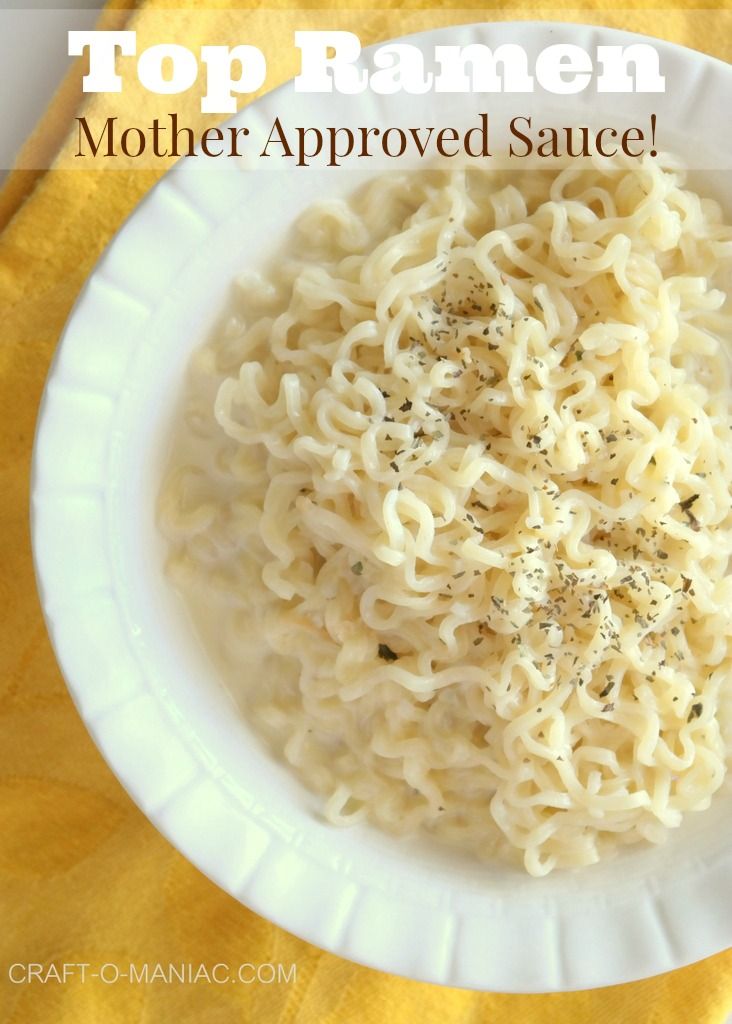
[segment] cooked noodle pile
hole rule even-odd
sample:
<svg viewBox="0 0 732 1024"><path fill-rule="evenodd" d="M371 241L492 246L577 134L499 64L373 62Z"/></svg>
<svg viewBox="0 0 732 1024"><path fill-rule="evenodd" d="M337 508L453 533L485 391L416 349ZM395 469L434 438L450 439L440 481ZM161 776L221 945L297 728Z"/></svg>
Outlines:
<svg viewBox="0 0 732 1024"><path fill-rule="evenodd" d="M366 818L402 834L421 828L487 858L513 847L533 875L594 862L623 842L661 841L687 810L706 808L725 775L722 708L731 668L732 421L725 341L732 339L732 322L719 286L732 256L732 235L715 203L685 189L683 172L667 159L504 176L478 171L386 175L350 201L323 201L300 218L296 239L270 278L242 281L247 322L237 317L195 359L186 408L187 456L179 455L161 496L161 521L171 544L170 570L185 593L214 620L222 655L255 724L324 798L326 815L337 824ZM254 629L270 660L254 670L242 638Z"/></svg>

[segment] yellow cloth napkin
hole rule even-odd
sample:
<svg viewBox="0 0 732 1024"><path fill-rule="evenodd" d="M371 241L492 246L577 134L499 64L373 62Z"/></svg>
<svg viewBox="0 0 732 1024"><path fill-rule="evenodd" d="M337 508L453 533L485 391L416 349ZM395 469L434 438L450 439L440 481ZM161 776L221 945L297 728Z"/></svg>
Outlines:
<svg viewBox="0 0 732 1024"><path fill-rule="evenodd" d="M46 635L33 579L28 524L29 465L36 413L50 359L74 299L96 259L127 214L159 175L161 170L74 170L72 118L81 98L78 64L27 146L0 196L0 305L3 329L0 350L0 653L0 1024L157 1024L169 1021L202 1024L382 1024L436 1024L520 1022L610 1024L721 1024L732 1009L732 950L656 979L591 992L537 996L479 994L416 983L363 968L316 949L256 916L209 882L159 835L121 788L89 738L62 681ZM422 0L385 0L379 10L360 10L353 0L318 14L316 0L289 14L287 0L249 9L247 39L264 46L270 58L268 88L293 74L291 46L276 50L283 31L320 24L357 30L364 43L440 24L538 15L527 3L494 12L478 5L428 10ZM8 975L10 964L56 964L255 963L296 964L297 980L292 983L235 985L108 982L87 978L15 984ZM659 35L729 60L732 43L729 11L663 10L652 1L636 11L612 12L598 3L570 13L545 11L541 15L610 24ZM120 1L109 5L105 18L131 19L140 36L156 40L192 41L200 33L202 12L179 0L176 13L153 1L130 13ZM215 25L222 41L234 41L227 30L230 2L207 4L207 32ZM130 89L117 100L120 111L142 110L149 99ZM196 124L197 97L175 98L186 123ZM51 148L60 146L49 172L41 173ZM98 114L100 99L90 99L84 112Z"/></svg>

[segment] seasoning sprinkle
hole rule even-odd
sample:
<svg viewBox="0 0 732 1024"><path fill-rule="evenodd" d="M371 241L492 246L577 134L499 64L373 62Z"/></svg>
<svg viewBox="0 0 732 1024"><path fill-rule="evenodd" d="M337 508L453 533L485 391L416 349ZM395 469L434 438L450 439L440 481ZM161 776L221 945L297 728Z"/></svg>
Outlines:
<svg viewBox="0 0 732 1024"><path fill-rule="evenodd" d="M378 656L382 659L388 662L398 661L399 655L394 652L387 644L379 643L378 648Z"/></svg>
<svg viewBox="0 0 732 1024"><path fill-rule="evenodd" d="M692 706L687 719L687 722L690 722L696 718L700 717L703 707L702 703L694 703Z"/></svg>

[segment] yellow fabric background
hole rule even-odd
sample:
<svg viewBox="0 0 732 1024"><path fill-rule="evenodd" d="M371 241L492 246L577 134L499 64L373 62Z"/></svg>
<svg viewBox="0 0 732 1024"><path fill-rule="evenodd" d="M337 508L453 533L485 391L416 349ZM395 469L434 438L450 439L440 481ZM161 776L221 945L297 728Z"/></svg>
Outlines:
<svg viewBox="0 0 732 1024"><path fill-rule="evenodd" d="M35 419L50 358L76 295L103 247L161 171L72 171L70 127L80 95L78 64L21 156L21 169L10 176L0 195L0 308L3 312L0 351L0 668L0 1024L188 1024L343 1024L430 1024L523 1022L621 1024L721 1024L732 1009L732 950L687 968L643 982L584 993L537 996L477 994L411 982L357 966L316 949L259 918L219 890L169 846L126 795L91 742L65 688L46 635L33 579L28 522L29 466ZM105 985L100 981L15 985L8 981L8 964L24 962L86 962L297 963L296 985ZM613 12L596 2L561 17L616 25L665 37L729 60L732 56L729 6L715 12L694 10L690 3L670 13L653 0L632 12ZM358 0L345 0L327 12L330 27L352 28L367 42L443 23L538 16L529 3L500 11L464 2L424 11L424 0L387 0L376 10L359 10ZM133 17L138 32L155 40L194 41L199 29L194 4L149 2L132 14L118 1L106 11L107 25ZM270 57L268 88L292 74L290 50L278 60L275 42L284 25L304 27L317 2L304 2L298 15L281 14L291 5L285 1L250 7L247 39L265 47ZM230 3L208 3L224 40ZM175 103L187 123L196 124L197 96ZM150 99L127 92L119 109L142 111Z"/></svg>

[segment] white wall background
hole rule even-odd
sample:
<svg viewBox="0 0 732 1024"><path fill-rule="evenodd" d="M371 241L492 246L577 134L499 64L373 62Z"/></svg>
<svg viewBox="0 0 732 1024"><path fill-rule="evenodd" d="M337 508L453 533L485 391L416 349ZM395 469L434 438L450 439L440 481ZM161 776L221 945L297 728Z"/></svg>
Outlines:
<svg viewBox="0 0 732 1024"><path fill-rule="evenodd" d="M104 0L74 0L70 4L59 0L51 8L40 3L28 3L22 6L19 0L15 6L0 2L0 67L2 71L2 86L0 90L0 181L12 166L19 149L43 113L72 62L67 53L67 31L94 27Z"/></svg>

